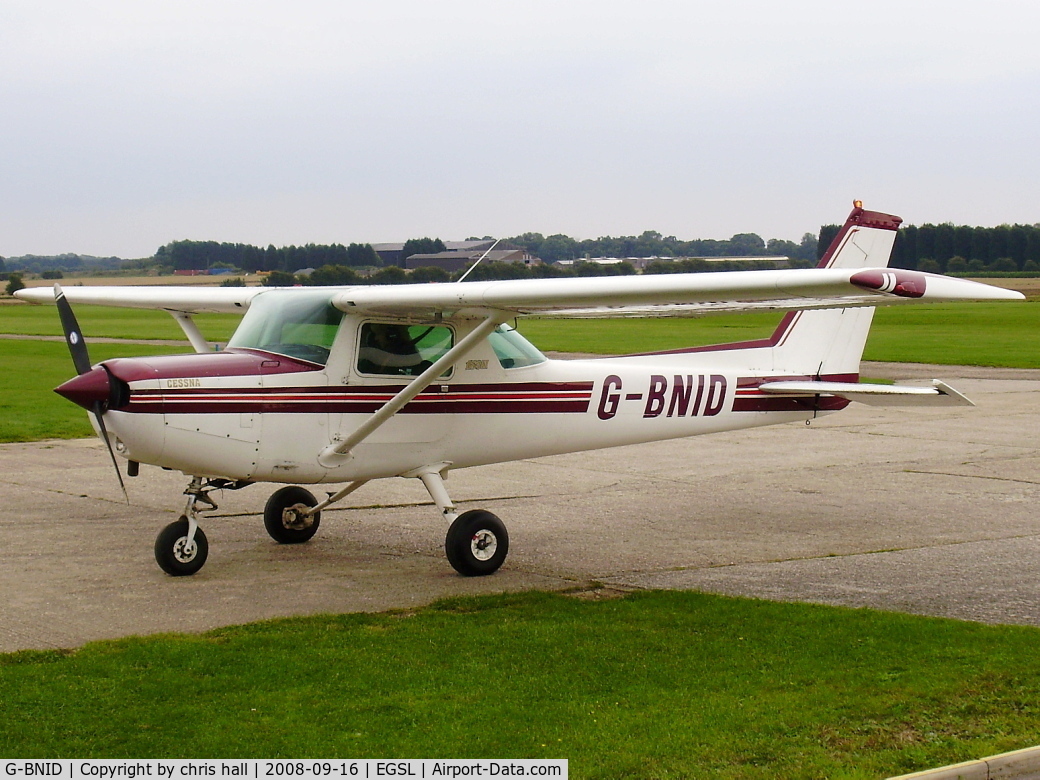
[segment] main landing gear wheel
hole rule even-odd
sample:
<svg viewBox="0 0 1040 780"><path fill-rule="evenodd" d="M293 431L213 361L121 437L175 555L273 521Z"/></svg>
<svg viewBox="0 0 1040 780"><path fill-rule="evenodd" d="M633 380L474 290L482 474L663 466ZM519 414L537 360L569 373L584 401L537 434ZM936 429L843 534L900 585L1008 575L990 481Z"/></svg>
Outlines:
<svg viewBox="0 0 1040 780"><path fill-rule="evenodd" d="M208 556L208 541L201 528L197 528L192 542L188 544L189 523L187 517L181 516L178 520L168 525L159 533L154 546L155 559L162 570L172 576L187 576L195 574L203 567Z"/></svg>
<svg viewBox="0 0 1040 780"><path fill-rule="evenodd" d="M448 560L456 571L465 576L482 576L494 573L502 564L507 556L509 541L505 525L497 516L490 512L482 510L470 510L458 516L451 525L446 536L445 550Z"/></svg>
<svg viewBox="0 0 1040 780"><path fill-rule="evenodd" d="M301 514L296 507L302 505L307 508L314 506L318 503L313 495L308 491L298 486L289 486L280 489L271 495L265 507L264 522L268 534L276 541L282 544L297 544L305 542L312 538L317 531L320 523L320 511L310 515Z"/></svg>

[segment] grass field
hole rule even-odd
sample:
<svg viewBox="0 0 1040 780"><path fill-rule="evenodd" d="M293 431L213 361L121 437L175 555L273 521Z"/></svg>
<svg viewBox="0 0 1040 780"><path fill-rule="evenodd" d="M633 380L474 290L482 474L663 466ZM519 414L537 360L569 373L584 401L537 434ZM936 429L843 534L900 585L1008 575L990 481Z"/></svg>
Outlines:
<svg viewBox="0 0 1040 780"><path fill-rule="evenodd" d="M962 308L956 304L936 304L928 306L907 306L877 310L864 355L865 360L1007 367L1012 368L1040 368L1040 301L1028 301L1024 303L981 303L967 304Z"/></svg>
<svg viewBox="0 0 1040 780"><path fill-rule="evenodd" d="M1036 368L1040 368L1040 300L1021 303L968 303L889 307L877 309L865 355L867 360ZM543 350L603 354L626 354L761 338L771 334L781 316L772 312L685 319L553 320L526 319L519 322L522 331ZM89 337L183 339L182 331L168 314L157 312L84 306L75 309L84 333ZM0 306L0 333L60 336L62 331L53 307L10 304ZM195 317L204 335L212 341L226 342L240 319L237 315L209 315Z"/></svg>
<svg viewBox="0 0 1040 780"><path fill-rule="evenodd" d="M870 360L1032 368L1040 368L1040 300L1017 304L940 304L884 308L877 310L864 358ZM775 312L686 319L554 320L522 319L521 330L545 351L625 354L761 338L770 335L780 318ZM0 392L0 442L29 441L45 438L71 438L92 435L84 412L49 391L72 375L71 361L62 342L0 340L0 367L8 378ZM184 340L179 327L167 313L82 305L76 311L83 331L90 337L128 339L125 345L91 344L91 358L96 362L110 357L190 351L189 347L158 347L133 344L130 340L148 338ZM8 304L0 306L0 333L27 335L61 336L60 324L54 307ZM226 343L240 319L237 315L199 315L196 320L206 338Z"/></svg>
<svg viewBox="0 0 1040 780"><path fill-rule="evenodd" d="M871 611L763 602L676 592L649 592L617 600L587 601L541 593L448 600L416 612L292 619L223 629L200 636L162 636L92 644L74 652L24 652L0 657L0 755L24 757L232 758L237 757L569 758L573 778L877 778L1027 746L1040 730L1040 630L989 626Z"/></svg>
<svg viewBox="0 0 1040 780"><path fill-rule="evenodd" d="M0 392L0 442L33 441L52 438L79 438L95 435L84 410L53 393L52 389L75 375L71 358L64 342L1 340L0 345L0 372L5 377ZM128 344L95 344L90 346L91 360L96 362L110 358L191 351L181 348Z"/></svg>

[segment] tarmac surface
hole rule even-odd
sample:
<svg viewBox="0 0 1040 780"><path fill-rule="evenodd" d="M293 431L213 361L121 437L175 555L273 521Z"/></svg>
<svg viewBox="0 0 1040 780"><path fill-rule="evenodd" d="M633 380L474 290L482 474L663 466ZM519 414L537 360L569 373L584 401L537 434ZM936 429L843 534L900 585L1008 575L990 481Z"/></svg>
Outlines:
<svg viewBox="0 0 1040 780"><path fill-rule="evenodd" d="M581 588L598 582L616 588L680 588L747 596L877 608L995 623L1040 624L1040 372L865 363L864 376L944 379L976 401L977 408L883 409L857 405L811 424L782 426L454 471L447 486L461 509L484 507L501 516L510 529L510 556L499 573L482 579L457 576L443 557L444 524L417 479L372 482L323 515L319 534L307 545L279 546L264 532L261 513L271 485L214 495L221 507L202 523L210 542L209 562L195 577L171 578L160 572L151 553L156 533L182 513L185 476L147 467L127 483L132 506L124 504L104 448L95 440L0 445L0 549L0 651L74 647L93 640L169 631L196 631L279 616L416 607L445 596L531 589Z"/></svg>

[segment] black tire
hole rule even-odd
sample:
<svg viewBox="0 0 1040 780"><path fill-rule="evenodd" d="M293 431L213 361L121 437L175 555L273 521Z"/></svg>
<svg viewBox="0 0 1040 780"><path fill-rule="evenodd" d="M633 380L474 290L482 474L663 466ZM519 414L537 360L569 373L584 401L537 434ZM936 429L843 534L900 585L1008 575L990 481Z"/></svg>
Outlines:
<svg viewBox="0 0 1040 780"><path fill-rule="evenodd" d="M445 544L446 555L453 568L459 573L465 576L484 576L494 573L503 563L508 553L509 540L505 524L493 513L483 510L470 510L458 516L447 532Z"/></svg>
<svg viewBox="0 0 1040 780"><path fill-rule="evenodd" d="M302 487L290 486L280 489L271 495L265 507L264 516L265 527L271 538L282 544L297 544L305 542L312 538L317 531L320 523L320 511L310 517L310 522L302 527L286 526L285 510L297 504L302 504L308 507L314 506L318 503L313 495Z"/></svg>
<svg viewBox="0 0 1040 780"><path fill-rule="evenodd" d="M192 549L185 550L188 533L188 519L182 515L178 520L165 527L157 536L154 548L156 562L163 571L172 576L189 576L198 572L206 562L208 555L208 541L201 528L197 528L194 537Z"/></svg>

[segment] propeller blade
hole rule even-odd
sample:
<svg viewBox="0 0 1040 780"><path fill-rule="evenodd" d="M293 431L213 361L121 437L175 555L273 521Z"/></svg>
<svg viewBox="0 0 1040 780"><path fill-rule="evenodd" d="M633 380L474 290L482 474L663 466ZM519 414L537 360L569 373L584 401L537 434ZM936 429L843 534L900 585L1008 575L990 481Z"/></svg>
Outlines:
<svg viewBox="0 0 1040 780"><path fill-rule="evenodd" d="M81 376L91 373L91 363L85 341L73 310L59 284L54 284L55 299L67 344L69 348L77 374ZM104 421L105 406L109 392L109 380L106 370L105 375L104 390L105 400L95 399L100 385L96 382L92 383L89 390L95 398L88 408L98 423L101 437L105 444L116 473L126 504L130 504L129 498ZM83 401L72 398L75 402L88 406Z"/></svg>
<svg viewBox="0 0 1040 780"><path fill-rule="evenodd" d="M54 284L55 299L64 333L77 373L81 375L90 371L91 365L86 345L74 313L59 284Z"/></svg>
<svg viewBox="0 0 1040 780"><path fill-rule="evenodd" d="M123 494L127 504L129 506L130 502L120 470L104 421L104 410L102 401L96 401L91 410L97 420L100 431L101 438L105 443L113 465Z"/></svg>

